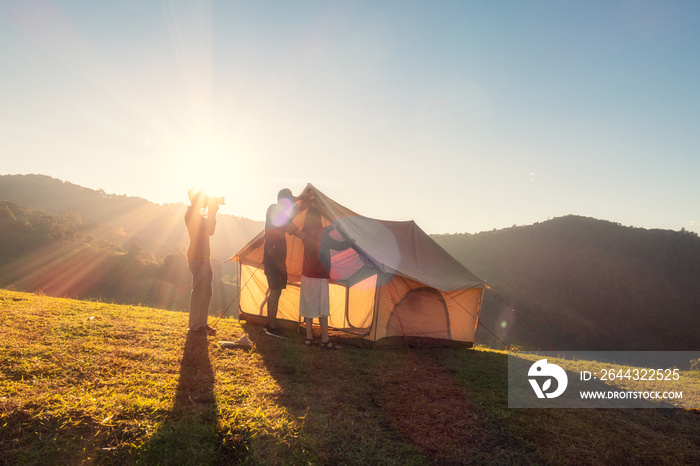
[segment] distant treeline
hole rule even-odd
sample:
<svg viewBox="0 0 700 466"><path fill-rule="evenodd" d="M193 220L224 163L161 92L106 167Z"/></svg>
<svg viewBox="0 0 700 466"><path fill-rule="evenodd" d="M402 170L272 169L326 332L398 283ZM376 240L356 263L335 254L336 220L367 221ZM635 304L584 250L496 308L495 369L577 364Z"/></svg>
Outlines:
<svg viewBox="0 0 700 466"><path fill-rule="evenodd" d="M476 234L436 235L434 239L498 292L503 301L493 292L488 292L480 321L503 341L529 348L550 349L543 339L559 350L700 350L700 239L697 234L688 231L650 230L623 226L612 222L576 216L568 216L532 225ZM483 327L478 330L478 340L499 346L498 341ZM512 311L509 304L531 325L532 330Z"/></svg>
<svg viewBox="0 0 700 466"><path fill-rule="evenodd" d="M184 252L188 242L187 233L184 223L185 204L171 204L159 205L137 197L109 194L101 190L94 190L46 176L32 175L0 175L0 201L8 201L41 212L49 212L60 219L70 213L77 214L85 225L80 233L87 235L91 234L97 238L127 249L133 242L161 259L175 250ZM219 213L217 217L217 229L212 241L212 257L224 262L263 228L262 223L248 219ZM69 230L73 229L70 222L58 222ZM260 218L264 218L265 212L260 212ZM186 200L186 190L182 195Z"/></svg>

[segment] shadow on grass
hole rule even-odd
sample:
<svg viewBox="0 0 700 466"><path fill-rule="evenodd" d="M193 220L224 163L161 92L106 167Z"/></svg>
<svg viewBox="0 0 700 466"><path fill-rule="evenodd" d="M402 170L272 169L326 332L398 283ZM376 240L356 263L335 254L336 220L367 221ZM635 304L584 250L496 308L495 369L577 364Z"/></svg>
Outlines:
<svg viewBox="0 0 700 466"><path fill-rule="evenodd" d="M492 423L484 423L480 408L473 403L452 372L446 369L439 359L432 358L433 349L413 350L416 366L414 370L405 349L372 350L349 347L339 351L328 351L304 346L302 336L290 333L290 340L282 341L265 336L257 325L244 324L244 329L254 343L269 373L282 388L275 402L303 422L297 443L289 451L299 451L298 457L287 457L287 462L303 459L315 464L493 464L516 463L519 458L531 463L538 460ZM272 452L258 457L262 462L281 453ZM281 443L279 439L270 439L268 444ZM471 350L452 350L463 353Z"/></svg>
<svg viewBox="0 0 700 466"><path fill-rule="evenodd" d="M405 442L378 405L367 385L367 375L360 372L354 359L370 356L373 352L356 348L328 351L304 345L302 334L288 331L289 340L281 340L266 336L260 326L247 323L242 326L255 346L255 352L259 354L267 371L280 388L272 401L295 420L298 430L291 434L276 430L252 440L252 446L256 460L264 464L275 462L282 464L425 464L425 458L414 448Z"/></svg>
<svg viewBox="0 0 700 466"><path fill-rule="evenodd" d="M172 408L160 426L158 431L144 447L138 462L149 464L229 464L239 459L236 449L225 446L218 429L217 410L214 388L214 374L209 353L209 344L206 336L188 333L181 359L178 384Z"/></svg>
<svg viewBox="0 0 700 466"><path fill-rule="evenodd" d="M252 440L257 460L264 463L271 458L290 464L301 462L317 464L655 464L700 464L700 426L698 412L679 409L508 409L508 356L503 352L445 349L414 349L415 371L405 350L365 350L349 347L337 352L304 347L302 336L292 333L288 342L266 337L258 326L243 324L269 373L281 387L273 402L300 421L298 436L284 438L272 431L267 437Z"/></svg>
<svg viewBox="0 0 700 466"><path fill-rule="evenodd" d="M508 408L508 356L504 353L477 351L463 353L437 349L431 356L452 373L459 384L478 408L484 426L500 436L499 448L515 449L508 462L514 464L700 464L700 412L677 408L631 409L561 408L518 409Z"/></svg>

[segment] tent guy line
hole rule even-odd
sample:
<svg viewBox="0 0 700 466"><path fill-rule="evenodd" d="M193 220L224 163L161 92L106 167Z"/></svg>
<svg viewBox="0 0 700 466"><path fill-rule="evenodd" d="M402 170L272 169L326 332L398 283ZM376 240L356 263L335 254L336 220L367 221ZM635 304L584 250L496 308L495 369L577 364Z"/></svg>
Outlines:
<svg viewBox="0 0 700 466"><path fill-rule="evenodd" d="M513 306L506 302L502 296L494 289L487 284L486 285L486 289L491 291L514 313L537 335L540 339L550 347L552 351L556 351L552 345L534 328L517 312Z"/></svg>
<svg viewBox="0 0 700 466"><path fill-rule="evenodd" d="M237 293L228 305L220 314L217 319L211 327L207 334L212 333L215 329L220 320L225 316L230 308L236 300L240 295L243 289L247 286L248 282L252 279L255 274L260 268L259 266L249 278L243 286L244 287L240 287Z"/></svg>

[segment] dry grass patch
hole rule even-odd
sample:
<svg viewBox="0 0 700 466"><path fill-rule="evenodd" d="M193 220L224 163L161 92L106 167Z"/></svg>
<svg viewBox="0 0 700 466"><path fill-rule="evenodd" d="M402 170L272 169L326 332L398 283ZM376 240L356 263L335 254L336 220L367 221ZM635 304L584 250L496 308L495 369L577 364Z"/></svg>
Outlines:
<svg viewBox="0 0 700 466"><path fill-rule="evenodd" d="M700 464L700 424L697 412L680 409L632 410L520 410L507 408L507 354L490 350L414 349L415 371L405 350L372 350L349 347L336 352L303 346L303 335L292 332L288 341L265 337L261 328L231 320L220 320L217 338L187 335L187 314L146 308L59 299L0 290L0 324L4 331L0 346L0 457L4 463L135 464L565 464ZM217 342L241 337L245 331L255 346L250 350L222 349Z"/></svg>

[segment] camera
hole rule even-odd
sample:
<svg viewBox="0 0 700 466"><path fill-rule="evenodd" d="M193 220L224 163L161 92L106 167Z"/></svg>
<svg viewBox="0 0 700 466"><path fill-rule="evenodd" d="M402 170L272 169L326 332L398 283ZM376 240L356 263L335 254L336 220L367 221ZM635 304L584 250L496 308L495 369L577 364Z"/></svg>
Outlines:
<svg viewBox="0 0 700 466"><path fill-rule="evenodd" d="M207 196L207 204L225 205L225 197L217 197Z"/></svg>

